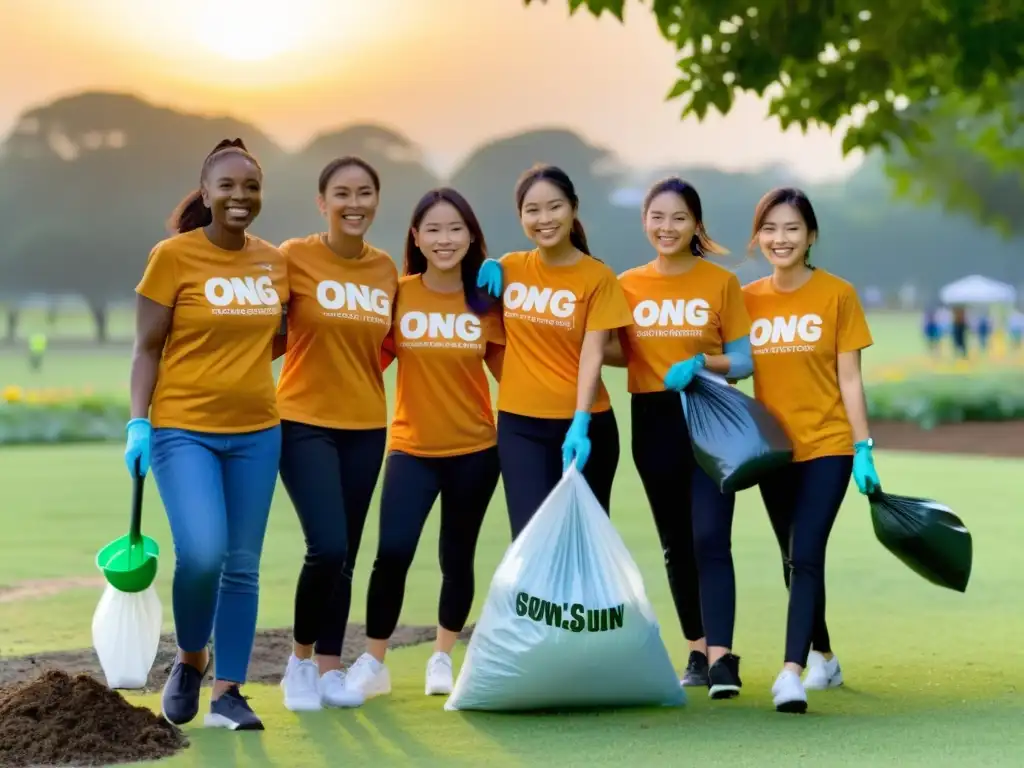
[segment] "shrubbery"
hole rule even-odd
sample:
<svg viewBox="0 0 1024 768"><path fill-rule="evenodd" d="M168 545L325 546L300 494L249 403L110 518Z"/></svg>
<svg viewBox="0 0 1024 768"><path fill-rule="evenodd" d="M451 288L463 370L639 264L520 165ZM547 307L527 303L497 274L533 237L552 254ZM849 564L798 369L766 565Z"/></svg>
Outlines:
<svg viewBox="0 0 1024 768"><path fill-rule="evenodd" d="M129 402L124 396L88 394L51 390L25 392L15 387L8 387L0 393L0 445L90 442L110 440L123 440L125 426L130 414Z"/></svg>
<svg viewBox="0 0 1024 768"><path fill-rule="evenodd" d="M869 418L873 420L912 422L925 429L948 423L1005 421L1024 419L1024 371L1011 369L997 372L919 374L899 381L888 381L869 384L866 389Z"/></svg>
<svg viewBox="0 0 1024 768"><path fill-rule="evenodd" d="M928 430L940 424L962 422L1024 420L1024 370L1011 369L995 372L923 373L904 378L867 384L866 392L870 420L910 422ZM0 391L0 445L120 441L124 439L124 427L130 416L129 402L124 395L83 393L64 390L23 391L14 386Z"/></svg>

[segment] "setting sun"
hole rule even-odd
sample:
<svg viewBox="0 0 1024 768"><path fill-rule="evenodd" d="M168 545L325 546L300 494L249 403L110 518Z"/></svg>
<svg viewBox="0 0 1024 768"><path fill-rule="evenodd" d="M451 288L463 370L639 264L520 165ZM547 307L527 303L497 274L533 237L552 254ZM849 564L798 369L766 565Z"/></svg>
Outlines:
<svg viewBox="0 0 1024 768"><path fill-rule="evenodd" d="M264 61L292 50L301 43L302 37L315 29L315 19L310 16L308 3L291 0L287 3L246 0L213 0L203 10L203 23L196 31L198 42L213 53L232 61Z"/></svg>

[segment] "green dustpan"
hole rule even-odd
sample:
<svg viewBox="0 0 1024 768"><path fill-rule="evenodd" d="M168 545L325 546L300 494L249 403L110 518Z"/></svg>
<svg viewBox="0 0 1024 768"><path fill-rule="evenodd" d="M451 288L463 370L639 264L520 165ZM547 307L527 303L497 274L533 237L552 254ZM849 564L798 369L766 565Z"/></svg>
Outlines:
<svg viewBox="0 0 1024 768"><path fill-rule="evenodd" d="M141 534L141 517L145 477L139 473L139 463L137 459L134 482L130 528L129 533L110 542L97 553L96 560L97 567L102 571L108 583L119 591L127 593L141 592L148 588L156 578L159 555L159 546L155 540Z"/></svg>

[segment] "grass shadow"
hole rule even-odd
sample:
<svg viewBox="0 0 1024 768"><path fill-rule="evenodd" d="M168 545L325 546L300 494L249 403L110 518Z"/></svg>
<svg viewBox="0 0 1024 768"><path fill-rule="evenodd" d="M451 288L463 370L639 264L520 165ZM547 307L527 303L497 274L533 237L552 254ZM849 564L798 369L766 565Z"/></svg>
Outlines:
<svg viewBox="0 0 1024 768"><path fill-rule="evenodd" d="M362 710L365 719L375 727L383 738L400 751L408 758L416 760L416 765L424 765L423 760L438 762L442 759L424 742L416 738L392 714L385 702L381 702L385 706L365 706ZM452 763L450 757L443 762Z"/></svg>

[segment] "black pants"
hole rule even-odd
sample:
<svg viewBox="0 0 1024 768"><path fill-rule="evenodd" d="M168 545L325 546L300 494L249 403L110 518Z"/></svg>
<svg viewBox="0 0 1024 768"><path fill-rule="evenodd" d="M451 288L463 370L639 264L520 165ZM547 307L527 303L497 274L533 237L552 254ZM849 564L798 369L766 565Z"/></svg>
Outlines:
<svg viewBox="0 0 1024 768"><path fill-rule="evenodd" d="M562 445L572 419L542 419L499 411L497 422L498 446L504 490L513 540L517 537L563 476ZM620 453L618 430L613 410L592 414L588 432L591 443L591 453L582 473L603 508L609 515L612 487Z"/></svg>
<svg viewBox="0 0 1024 768"><path fill-rule="evenodd" d="M805 666L810 648L826 653L831 652L830 640L825 619L825 556L828 539L849 484L853 461L851 456L829 456L790 465L760 484L760 492L783 556L784 576L789 594L785 661Z"/></svg>
<svg viewBox="0 0 1024 768"><path fill-rule="evenodd" d="M442 576L438 615L439 626L456 633L463 629L473 603L475 586L474 573L475 553L481 526L499 477L499 464L496 446L479 452L452 457L422 458L396 451L389 454L386 463L381 503L379 545L370 580L367 599L367 638L382 640L390 638L398 622L403 602L408 571L412 564L425 522L439 495L441 499L441 518L439 542L439 559Z"/></svg>
<svg viewBox="0 0 1024 768"><path fill-rule="evenodd" d="M688 434L679 393L666 391L632 395L632 455L650 505L662 547L671 591L684 636L691 641L706 636L708 646L732 647L736 607L736 587L731 548L731 533L735 502L735 494L723 494L695 460Z"/></svg>
<svg viewBox="0 0 1024 768"><path fill-rule="evenodd" d="M354 430L337 430L282 420L282 449L280 475L297 513L305 538L307 551L297 584L293 633L296 642L305 645L314 644L317 655L335 656L341 653L351 605L352 576L367 514L382 464L386 442L386 429Z"/></svg>

